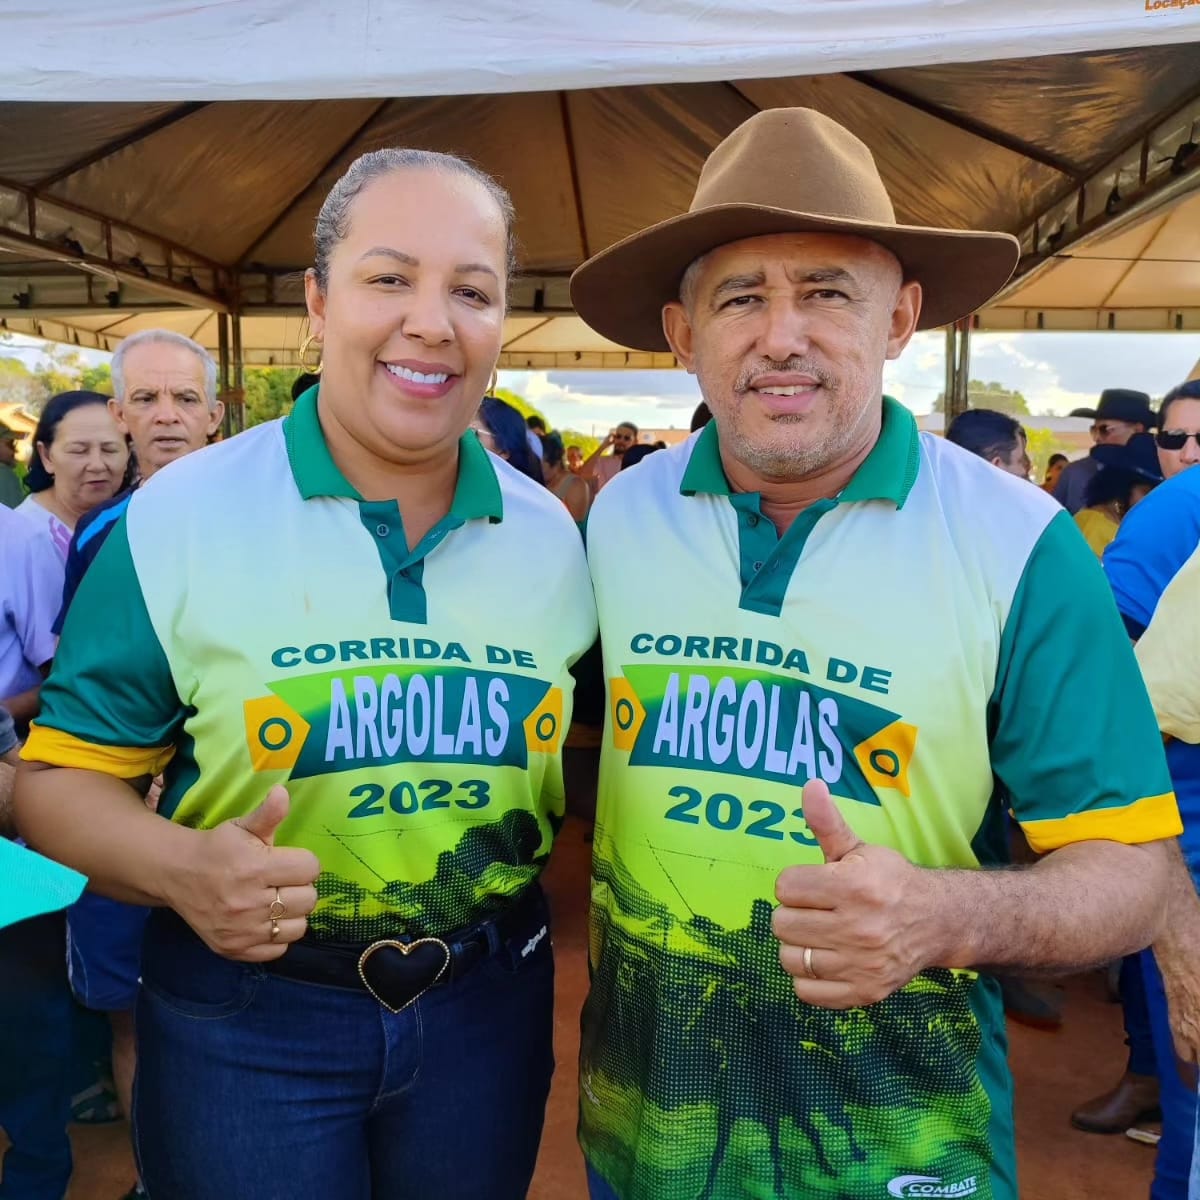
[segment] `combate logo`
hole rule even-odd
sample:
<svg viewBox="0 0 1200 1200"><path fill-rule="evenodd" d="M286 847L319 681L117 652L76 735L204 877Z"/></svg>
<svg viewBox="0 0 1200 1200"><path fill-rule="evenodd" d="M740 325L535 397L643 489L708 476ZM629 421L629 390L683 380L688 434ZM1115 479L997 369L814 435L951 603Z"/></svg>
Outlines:
<svg viewBox="0 0 1200 1200"><path fill-rule="evenodd" d="M908 773L918 729L900 720L899 715L855 697L830 691L797 679L735 668L628 665L622 678L610 679L611 719L615 747L629 752L631 765L674 766L798 784L821 778L840 795L878 805L875 789L888 788L910 795Z"/></svg>
<svg viewBox="0 0 1200 1200"><path fill-rule="evenodd" d="M955 1183L945 1184L941 1178L916 1175L908 1175L894 1178L888 1185L888 1194L893 1197L902 1198L920 1198L924 1200L931 1198L952 1198L956 1199L976 1194L978 1187L977 1176L972 1176Z"/></svg>
<svg viewBox="0 0 1200 1200"><path fill-rule="evenodd" d="M421 666L377 666L287 678L270 685L273 694L244 703L247 744L255 771L287 769L293 779L403 762L446 762L527 767L529 752L556 753L562 736L563 692L541 680L498 672L429 664Z"/></svg>

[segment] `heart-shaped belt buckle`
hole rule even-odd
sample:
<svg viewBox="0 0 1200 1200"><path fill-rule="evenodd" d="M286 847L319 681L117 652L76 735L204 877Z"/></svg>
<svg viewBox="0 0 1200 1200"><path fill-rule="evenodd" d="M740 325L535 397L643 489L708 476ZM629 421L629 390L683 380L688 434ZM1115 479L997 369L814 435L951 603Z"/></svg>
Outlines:
<svg viewBox="0 0 1200 1200"><path fill-rule="evenodd" d="M362 952L358 964L359 975L367 991L384 1007L394 1014L401 1012L413 1004L430 988L439 982L450 968L451 952L446 942L436 938L423 938L406 943L391 939L382 939L371 944Z"/></svg>

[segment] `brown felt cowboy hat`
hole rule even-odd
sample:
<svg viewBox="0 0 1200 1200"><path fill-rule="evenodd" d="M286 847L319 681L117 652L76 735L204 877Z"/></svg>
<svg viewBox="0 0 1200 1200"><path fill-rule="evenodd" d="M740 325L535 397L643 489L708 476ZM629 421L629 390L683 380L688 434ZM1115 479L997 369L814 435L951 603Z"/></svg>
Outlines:
<svg viewBox="0 0 1200 1200"><path fill-rule="evenodd" d="M681 278L691 262L720 245L757 236L785 233L832 233L862 236L887 247L902 264L905 278L922 283L923 303L918 328L935 328L967 315L988 300L1009 278L1018 261L1019 243L1009 234L900 225L868 147L847 130L816 110L796 108L763 110L733 131L711 154L703 167L690 210L612 245L576 269L570 284L575 311L597 332L625 346L646 350L668 350L661 319L662 306L678 298Z"/></svg>

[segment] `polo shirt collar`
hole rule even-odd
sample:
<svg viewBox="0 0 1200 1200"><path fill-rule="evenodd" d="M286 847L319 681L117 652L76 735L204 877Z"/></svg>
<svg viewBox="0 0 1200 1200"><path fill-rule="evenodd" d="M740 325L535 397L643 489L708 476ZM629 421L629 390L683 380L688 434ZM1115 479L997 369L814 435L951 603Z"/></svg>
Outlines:
<svg viewBox="0 0 1200 1200"><path fill-rule="evenodd" d="M881 431L876 444L838 497L840 503L876 499L891 501L897 509L902 508L916 480L920 464L919 434L915 420L909 410L889 396L883 396ZM704 494L728 496L732 493L721 461L716 421L709 421L697 439L680 484L680 493L686 496Z"/></svg>
<svg viewBox="0 0 1200 1200"><path fill-rule="evenodd" d="M320 423L317 402L320 385L316 385L300 395L283 425L289 463L300 494L305 501L320 496L346 497L362 502L362 497L341 472L329 451ZM485 518L497 523L503 516L502 494L494 466L475 433L469 430L459 440L459 470L450 515L462 521Z"/></svg>

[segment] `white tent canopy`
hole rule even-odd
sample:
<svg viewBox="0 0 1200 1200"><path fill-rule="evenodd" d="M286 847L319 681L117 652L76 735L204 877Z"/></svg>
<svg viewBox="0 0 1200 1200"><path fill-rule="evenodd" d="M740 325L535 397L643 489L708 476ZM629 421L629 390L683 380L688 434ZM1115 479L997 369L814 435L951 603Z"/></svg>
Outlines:
<svg viewBox="0 0 1200 1200"><path fill-rule="evenodd" d="M409 0L232 0L197 5L191 0L124 0L114 7L85 0L47 0L43 3L0 6L0 100L69 102L302 99L472 95L679 82L767 78L1003 59L1195 40L1195 12L1165 0L1100 0L1049 7L1041 0L740 0L720 4L696 0L443 0L433 4Z"/></svg>
<svg viewBox="0 0 1200 1200"><path fill-rule="evenodd" d="M1200 49L1193 9L1154 8L1158 0L1095 0L1073 24L1068 7L1048 16L1041 1L842 0L710 4L683 0L498 0L484 9L455 0L433 6L382 0L317 5L309 0L249 0L211 4L130 0L117 9L60 0L37 9L0 7L0 327L106 348L140 327L169 324L252 363L293 363L302 337L302 286L316 211L333 180L358 153L385 145L423 146L466 154L502 180L515 196L523 258L501 365L528 368L672 366L671 356L630 353L593 335L571 312L566 279L582 259L633 231L687 208L703 158L739 123L762 108L808 104L841 121L871 146L902 222L1008 230L1021 238L1023 258L1012 287L978 318L982 328L1200 328L1194 197L1200 184Z"/></svg>

